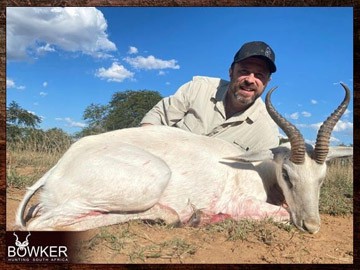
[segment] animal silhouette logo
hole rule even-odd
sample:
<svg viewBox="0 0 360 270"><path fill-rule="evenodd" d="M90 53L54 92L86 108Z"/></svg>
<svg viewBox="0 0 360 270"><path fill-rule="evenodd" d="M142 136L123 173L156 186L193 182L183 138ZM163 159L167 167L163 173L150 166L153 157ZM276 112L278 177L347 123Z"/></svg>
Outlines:
<svg viewBox="0 0 360 270"><path fill-rule="evenodd" d="M26 237L25 241L22 241L24 242L19 241L19 239L15 232L13 234L16 238L15 244L20 250L24 250L29 244L29 243L28 239L31 234L30 231Z"/></svg>

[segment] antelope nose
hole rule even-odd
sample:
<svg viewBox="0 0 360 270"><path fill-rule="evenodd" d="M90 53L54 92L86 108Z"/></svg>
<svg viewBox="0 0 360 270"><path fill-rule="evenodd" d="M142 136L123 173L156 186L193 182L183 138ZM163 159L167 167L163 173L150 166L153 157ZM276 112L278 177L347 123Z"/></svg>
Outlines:
<svg viewBox="0 0 360 270"><path fill-rule="evenodd" d="M314 234L318 232L320 228L320 221L317 219L308 219L310 220L305 220L303 223L303 228L308 232L312 234Z"/></svg>

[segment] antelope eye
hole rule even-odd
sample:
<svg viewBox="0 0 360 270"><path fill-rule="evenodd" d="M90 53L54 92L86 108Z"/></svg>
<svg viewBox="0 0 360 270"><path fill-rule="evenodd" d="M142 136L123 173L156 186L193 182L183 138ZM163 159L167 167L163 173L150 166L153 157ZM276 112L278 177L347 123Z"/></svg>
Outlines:
<svg viewBox="0 0 360 270"><path fill-rule="evenodd" d="M294 187L293 186L290 180L287 170L283 168L282 171L282 175L283 179L287 182L290 188Z"/></svg>

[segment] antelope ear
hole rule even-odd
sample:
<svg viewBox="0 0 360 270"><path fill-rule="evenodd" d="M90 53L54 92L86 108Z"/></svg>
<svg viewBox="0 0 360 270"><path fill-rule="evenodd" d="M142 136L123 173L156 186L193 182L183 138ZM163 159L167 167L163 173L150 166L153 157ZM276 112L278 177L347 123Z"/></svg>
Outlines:
<svg viewBox="0 0 360 270"><path fill-rule="evenodd" d="M353 147L349 147L338 146L334 147L329 147L329 152L327 156L326 161L328 161L332 159L340 157L344 157L353 156Z"/></svg>
<svg viewBox="0 0 360 270"><path fill-rule="evenodd" d="M247 163L248 162L252 162L268 160L273 159L274 156L272 151L270 150L262 150L258 151L252 151L246 152L238 156L230 157L224 157L223 159L236 161L239 162L243 162Z"/></svg>

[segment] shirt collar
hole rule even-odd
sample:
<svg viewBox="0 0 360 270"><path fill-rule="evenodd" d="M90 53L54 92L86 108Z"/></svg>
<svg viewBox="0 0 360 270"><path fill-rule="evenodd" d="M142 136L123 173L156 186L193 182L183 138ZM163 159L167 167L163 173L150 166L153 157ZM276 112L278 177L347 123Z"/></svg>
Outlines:
<svg viewBox="0 0 360 270"><path fill-rule="evenodd" d="M229 81L223 80L221 79L217 88L216 92L213 93L210 100L213 102L217 110L222 116L225 120L226 118L225 108L224 103L225 105L225 99L229 83Z"/></svg>
<svg viewBox="0 0 360 270"><path fill-rule="evenodd" d="M217 102L222 101L223 105L224 104L226 95L228 89L229 83L229 81L226 81L221 79L217 90L213 97L216 101Z"/></svg>

